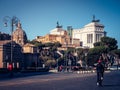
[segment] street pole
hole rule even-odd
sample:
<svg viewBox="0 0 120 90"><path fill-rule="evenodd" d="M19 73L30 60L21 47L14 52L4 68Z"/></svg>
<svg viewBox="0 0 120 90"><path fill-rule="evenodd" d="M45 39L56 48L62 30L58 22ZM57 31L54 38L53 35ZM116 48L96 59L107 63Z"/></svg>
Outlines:
<svg viewBox="0 0 120 90"><path fill-rule="evenodd" d="M89 53L85 52L85 57L86 69L87 67L87 54Z"/></svg>
<svg viewBox="0 0 120 90"><path fill-rule="evenodd" d="M13 17L11 20L11 63L13 67L13 61L12 63L13 55L13 47L12 49L13 43L13 27L14 29L13 24Z"/></svg>
<svg viewBox="0 0 120 90"><path fill-rule="evenodd" d="M74 52L75 60L75 64L77 67L77 59L78 53L77 55L77 50L75 48Z"/></svg>
<svg viewBox="0 0 120 90"><path fill-rule="evenodd" d="M58 60L57 58L57 73L59 71Z"/></svg>
<svg viewBox="0 0 120 90"><path fill-rule="evenodd" d="M18 24L19 19L17 17L13 16L14 17L5 16L3 20L4 20L4 26L7 27L8 20L10 22L11 26L11 52L10 55L11 53L10 57L11 55L10 63L12 66L13 68L13 34L14 26Z"/></svg>
<svg viewBox="0 0 120 90"><path fill-rule="evenodd" d="M68 45L65 37L66 47L66 73L68 68L67 65L67 50L68 46L66 45Z"/></svg>

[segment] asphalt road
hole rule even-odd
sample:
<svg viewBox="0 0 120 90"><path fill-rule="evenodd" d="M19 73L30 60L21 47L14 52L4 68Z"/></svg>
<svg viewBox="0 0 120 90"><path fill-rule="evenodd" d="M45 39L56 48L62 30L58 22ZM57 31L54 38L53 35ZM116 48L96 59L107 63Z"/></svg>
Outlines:
<svg viewBox="0 0 120 90"><path fill-rule="evenodd" d="M114 71L110 72L106 72L104 77L103 86L104 87L100 87L96 86L96 73L83 74L73 73L57 73L51 74L39 75L26 77L12 78L11 78L0 80L0 90L120 90L120 71Z"/></svg>

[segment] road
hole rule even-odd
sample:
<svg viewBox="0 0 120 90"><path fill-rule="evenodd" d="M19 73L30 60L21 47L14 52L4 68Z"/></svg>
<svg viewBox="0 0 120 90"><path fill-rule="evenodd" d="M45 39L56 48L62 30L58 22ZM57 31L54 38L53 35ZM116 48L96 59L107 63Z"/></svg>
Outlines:
<svg viewBox="0 0 120 90"><path fill-rule="evenodd" d="M76 73L57 73L41 75L31 76L27 77L23 77L7 79L0 80L0 90L102 90L100 89L105 90L120 90L120 71L113 71L111 72L106 72L104 77L103 86L104 87L100 87L96 86L96 73L83 74L79 73L80 74Z"/></svg>

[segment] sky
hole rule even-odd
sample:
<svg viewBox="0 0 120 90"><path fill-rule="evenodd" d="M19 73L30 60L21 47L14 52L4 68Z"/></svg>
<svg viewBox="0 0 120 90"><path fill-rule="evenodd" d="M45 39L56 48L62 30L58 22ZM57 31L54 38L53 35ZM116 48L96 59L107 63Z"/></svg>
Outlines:
<svg viewBox="0 0 120 90"><path fill-rule="evenodd" d="M20 21L22 25L22 29L26 32L28 39L31 40L35 39L36 36L43 36L49 33L50 31L51 30L55 28L57 24L56 24L58 20L60 26L61 24L66 31L67 27L67 26L71 26L76 29L83 28L84 26L92 21L93 15L95 15L96 19L99 19L101 24L102 24L106 27L103 29L107 32L107 36L114 38L117 40L119 48L120 48L120 0L0 0L0 32L10 33L10 30L11 28L9 24L8 27L4 27L4 17L7 16L11 17L16 16Z"/></svg>

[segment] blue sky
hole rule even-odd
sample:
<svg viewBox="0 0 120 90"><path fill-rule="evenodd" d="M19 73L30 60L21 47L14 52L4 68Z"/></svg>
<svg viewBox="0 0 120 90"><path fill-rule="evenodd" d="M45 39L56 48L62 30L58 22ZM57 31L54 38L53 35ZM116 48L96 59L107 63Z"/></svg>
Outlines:
<svg viewBox="0 0 120 90"><path fill-rule="evenodd" d="M0 0L0 31L3 32L10 33L10 26L6 28L3 25L3 18L6 16L11 16L9 17L15 16L19 18L22 24L22 27L25 31L27 35L28 39L32 40L33 39L37 36L42 36L48 34L50 30L54 29L56 26L57 21L59 21L59 24L63 26L64 30L65 28L66 30L67 26L71 26L74 28L81 28L85 25L91 22L93 14L94 15L96 16L96 19L100 19L100 23L104 24L105 26L105 31L106 31L108 36L114 38L118 41L118 45L120 49L120 23L120 0Z"/></svg>

